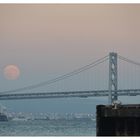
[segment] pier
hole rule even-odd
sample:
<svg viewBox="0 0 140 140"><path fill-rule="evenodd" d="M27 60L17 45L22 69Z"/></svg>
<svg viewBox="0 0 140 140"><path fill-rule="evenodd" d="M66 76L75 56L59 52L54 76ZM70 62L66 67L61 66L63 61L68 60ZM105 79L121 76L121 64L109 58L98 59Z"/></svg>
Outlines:
<svg viewBox="0 0 140 140"><path fill-rule="evenodd" d="M97 111L96 118L97 119L96 134L98 136L140 136L140 104L128 104L126 105L106 105L97 105L96 110Z"/></svg>

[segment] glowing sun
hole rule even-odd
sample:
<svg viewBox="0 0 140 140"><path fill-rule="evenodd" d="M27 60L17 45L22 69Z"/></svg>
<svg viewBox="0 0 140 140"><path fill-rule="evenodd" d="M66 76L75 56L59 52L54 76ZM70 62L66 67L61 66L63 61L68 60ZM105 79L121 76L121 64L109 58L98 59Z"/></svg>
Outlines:
<svg viewBox="0 0 140 140"><path fill-rule="evenodd" d="M18 67L19 66L13 65L7 65L4 69L4 75L6 79L11 80L16 80L20 75L20 71Z"/></svg>

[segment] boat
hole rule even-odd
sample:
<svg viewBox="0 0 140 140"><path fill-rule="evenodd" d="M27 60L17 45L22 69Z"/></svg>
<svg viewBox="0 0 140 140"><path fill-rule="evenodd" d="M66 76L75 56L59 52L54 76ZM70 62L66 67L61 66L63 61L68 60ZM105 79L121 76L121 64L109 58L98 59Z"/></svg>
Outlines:
<svg viewBox="0 0 140 140"><path fill-rule="evenodd" d="M0 113L0 121L8 121L8 119L7 115L1 112Z"/></svg>
<svg viewBox="0 0 140 140"><path fill-rule="evenodd" d="M6 112L6 107L5 107L0 104L0 121L8 121L8 118Z"/></svg>
<svg viewBox="0 0 140 140"><path fill-rule="evenodd" d="M15 117L11 120L14 121L27 121L29 119L23 116L17 116L19 117Z"/></svg>
<svg viewBox="0 0 140 140"><path fill-rule="evenodd" d="M34 120L49 120L51 119L47 116L43 117L37 118L34 118Z"/></svg>
<svg viewBox="0 0 140 140"><path fill-rule="evenodd" d="M12 121L26 121L28 120L24 118L20 118L16 117L17 118L13 118Z"/></svg>

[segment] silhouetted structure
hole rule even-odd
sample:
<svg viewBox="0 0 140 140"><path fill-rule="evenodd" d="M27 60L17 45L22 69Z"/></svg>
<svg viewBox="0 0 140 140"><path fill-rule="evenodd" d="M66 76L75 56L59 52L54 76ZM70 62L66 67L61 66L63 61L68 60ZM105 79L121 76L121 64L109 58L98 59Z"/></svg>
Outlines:
<svg viewBox="0 0 140 140"><path fill-rule="evenodd" d="M97 114L96 119L97 117L97 127L96 125L97 131L97 136L140 136L140 104L133 105L135 104L127 105L122 105L116 104L114 105L98 105L96 108Z"/></svg>

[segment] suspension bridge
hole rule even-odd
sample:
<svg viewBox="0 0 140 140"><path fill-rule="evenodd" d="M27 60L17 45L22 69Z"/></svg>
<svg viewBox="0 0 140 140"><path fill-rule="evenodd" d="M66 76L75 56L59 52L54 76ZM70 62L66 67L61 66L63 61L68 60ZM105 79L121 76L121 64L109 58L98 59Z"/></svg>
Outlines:
<svg viewBox="0 0 140 140"><path fill-rule="evenodd" d="M140 63L134 61L119 55L116 53L112 52L106 56L99 59L89 64L77 69L73 71L57 77L47 81L42 82L38 84L27 86L24 87L11 90L3 91L0 92L0 100L11 100L28 99L49 98L57 98L78 97L83 98L92 97L99 97L108 96L108 100L109 104L112 104L113 102L118 100L118 96L135 96L140 95L140 89L138 83L140 83L139 78L137 73L140 73ZM80 74L90 70L90 69L94 69L104 63L107 68L106 78L101 77L101 82L99 81L98 80L97 76L97 72L91 74L95 76L95 82L97 82L102 87L99 89L93 89L97 86L92 85L92 88L91 88L87 90L72 90L72 87L70 91L60 91L30 92L25 92L26 90L30 90L42 87L42 86L46 86L53 85L61 81L64 81ZM119 67L118 59L119 60L126 63L134 66L129 68L133 68L136 67L136 72L134 71L136 75L134 79L135 79L135 82L130 77L129 81L131 81L128 88L124 88L126 84L124 85L119 84L125 79L125 84L127 80L128 82L128 75L132 75L133 74L129 74L129 70L128 66L126 71L122 74L119 73L118 68L119 68L125 64L120 64L121 66ZM104 79L108 81L105 82L106 86L106 89L100 89L104 86L101 84ZM104 71L104 69L99 67L100 71ZM134 83L135 83L136 83L137 87L133 87ZM119 77L120 81L119 83L118 79ZM107 64L104 62L108 62L108 64ZM58 87L56 90L59 89ZM93 76L88 76L91 77Z"/></svg>

